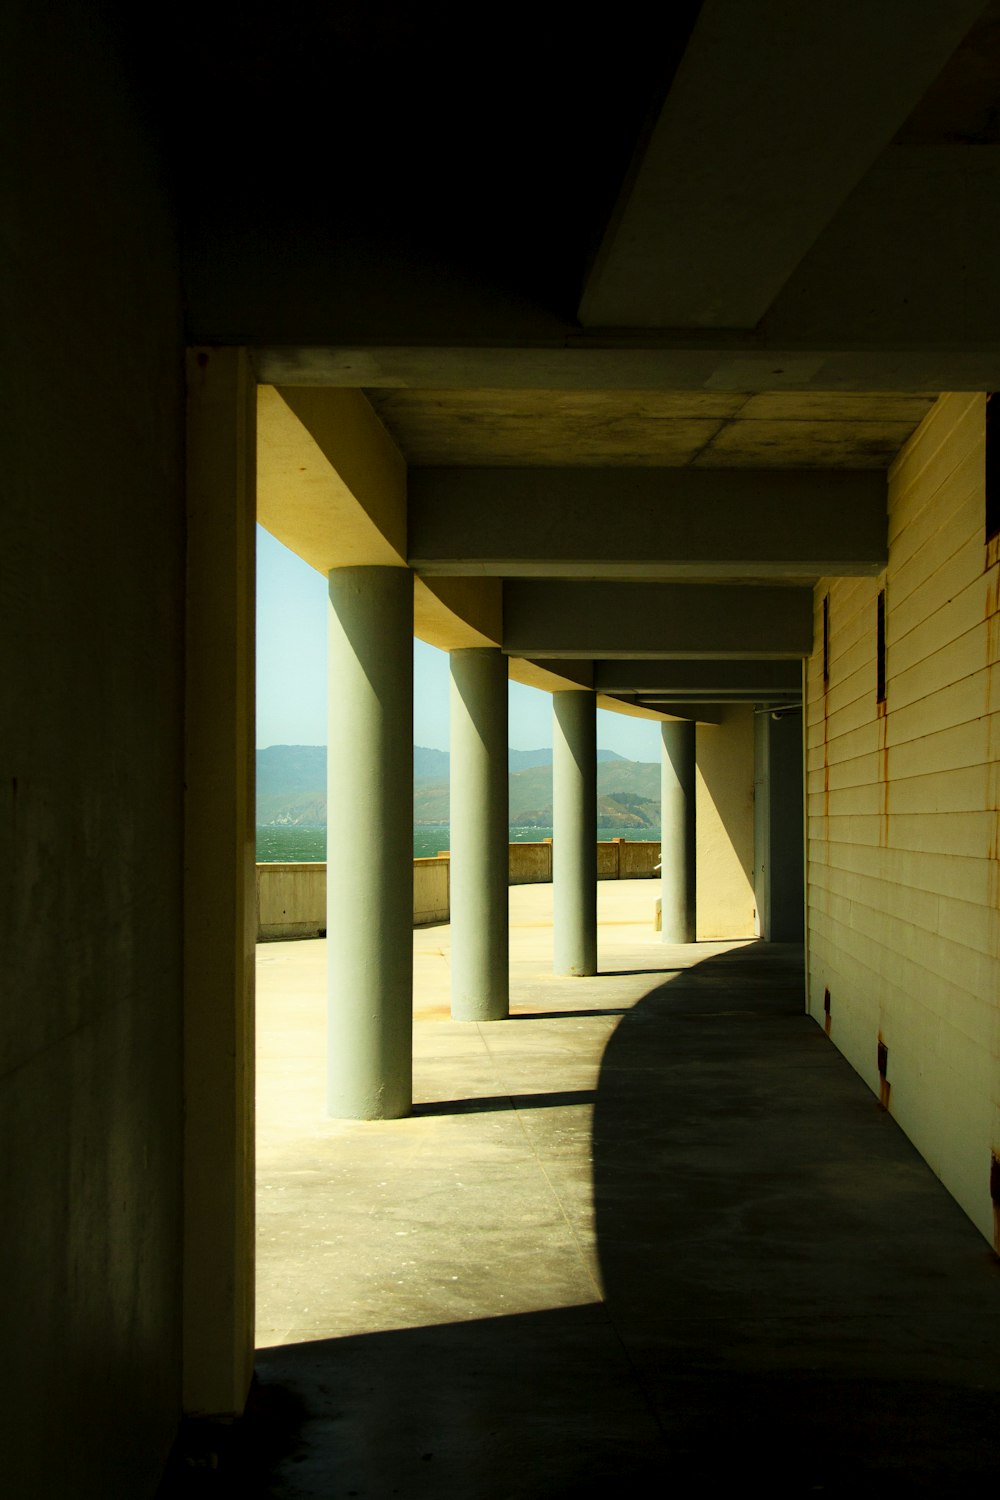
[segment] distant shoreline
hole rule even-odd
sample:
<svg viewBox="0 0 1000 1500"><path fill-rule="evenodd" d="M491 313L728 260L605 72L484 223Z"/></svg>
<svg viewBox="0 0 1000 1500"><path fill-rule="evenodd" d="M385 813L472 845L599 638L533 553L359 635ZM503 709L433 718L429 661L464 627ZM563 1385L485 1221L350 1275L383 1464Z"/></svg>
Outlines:
<svg viewBox="0 0 1000 1500"><path fill-rule="evenodd" d="M311 828L258 826L256 832L256 858L258 863L324 862L326 858L326 828ZM446 824L421 824L413 827L413 858L427 858L448 850L450 846L450 826ZM636 842L657 842L660 837L659 828L598 828L598 842L619 838ZM512 826L509 830L509 842L516 843L540 842L553 837L551 826Z"/></svg>

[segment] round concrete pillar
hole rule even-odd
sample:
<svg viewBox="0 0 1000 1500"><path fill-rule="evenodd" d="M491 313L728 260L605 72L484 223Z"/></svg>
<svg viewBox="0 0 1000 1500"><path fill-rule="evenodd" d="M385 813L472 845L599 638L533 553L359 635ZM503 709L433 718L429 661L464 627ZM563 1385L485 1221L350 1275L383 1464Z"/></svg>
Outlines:
<svg viewBox="0 0 1000 1500"><path fill-rule="evenodd" d="M597 972L596 699L592 692L569 690L553 694L553 839L554 973L569 975L592 975Z"/></svg>
<svg viewBox="0 0 1000 1500"><path fill-rule="evenodd" d="M471 648L451 652L450 748L450 906L451 910L452 1016L459 1021L504 1019L509 1012L508 959L508 836L507 699L507 662L498 648Z"/></svg>
<svg viewBox="0 0 1000 1500"><path fill-rule="evenodd" d="M664 942L687 943L696 941L696 832L695 828L696 766L696 725L689 721L662 722L661 799L661 880L662 938Z"/></svg>
<svg viewBox="0 0 1000 1500"><path fill-rule="evenodd" d="M412 1100L412 675L413 583L407 568L342 567L329 574L329 693L327 919L328 983L328 1111L334 1117L360 1119L396 1118L408 1114Z"/></svg>

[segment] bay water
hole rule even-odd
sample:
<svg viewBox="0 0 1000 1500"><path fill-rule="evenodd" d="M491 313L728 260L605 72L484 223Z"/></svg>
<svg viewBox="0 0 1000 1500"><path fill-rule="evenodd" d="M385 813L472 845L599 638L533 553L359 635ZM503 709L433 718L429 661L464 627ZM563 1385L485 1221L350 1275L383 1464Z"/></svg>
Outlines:
<svg viewBox="0 0 1000 1500"><path fill-rule="evenodd" d="M323 862L326 858L326 830L322 828L258 827L256 831L257 862ZM416 825L413 830L413 858L431 857L450 849L450 832L448 824L434 825ZM604 841L619 837L634 841L659 840L659 829L637 829L633 828L601 828L598 832L599 840ZM509 842L539 842L552 836L552 827L512 827L509 831Z"/></svg>

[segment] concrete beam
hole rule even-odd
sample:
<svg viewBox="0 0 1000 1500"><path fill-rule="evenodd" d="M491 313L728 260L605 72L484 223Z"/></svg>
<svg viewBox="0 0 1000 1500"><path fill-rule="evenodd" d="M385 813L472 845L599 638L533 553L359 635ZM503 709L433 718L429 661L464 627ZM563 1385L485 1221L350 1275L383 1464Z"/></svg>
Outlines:
<svg viewBox="0 0 1000 1500"><path fill-rule="evenodd" d="M563 661L558 662L529 660L508 656L508 679L551 693L579 688L591 688L593 684L593 663L583 659L571 662Z"/></svg>
<svg viewBox="0 0 1000 1500"><path fill-rule="evenodd" d="M892 139L983 9L982 0L884 0L879 5L852 7L847 25L841 0L814 0L809 6L789 7L785 0L705 0L659 119L620 199L581 300L579 316L585 327L754 327L845 198Z"/></svg>
<svg viewBox="0 0 1000 1500"><path fill-rule="evenodd" d="M970 350L997 336L1000 325L1000 286L995 271L994 252L1000 230L1000 145L897 145L886 151L847 200L771 305L759 331L765 340L779 344L793 339L808 348L827 341L857 348L867 339L884 348L893 343L920 343L930 361L928 390L968 390L969 364L962 374L945 351Z"/></svg>
<svg viewBox="0 0 1000 1500"><path fill-rule="evenodd" d="M260 387L257 400L257 516L261 524L291 550L324 575L337 566L400 566L406 561L406 464L360 390L279 389Z"/></svg>
<svg viewBox="0 0 1000 1500"><path fill-rule="evenodd" d="M723 707L715 703L675 702L656 706L642 698L625 698L603 694L596 694L598 708L662 723L674 720L687 720L709 724L718 724L724 722L725 712Z"/></svg>
<svg viewBox="0 0 1000 1500"><path fill-rule="evenodd" d="M887 560L886 479L882 471L653 468L427 468L411 470L409 481L409 563L422 575L479 574L487 576L645 578L875 576Z"/></svg>
<svg viewBox="0 0 1000 1500"><path fill-rule="evenodd" d="M504 651L509 655L557 658L635 658L644 657L710 659L800 658L811 654L813 630L812 588L728 585L518 580L504 582Z"/></svg>
<svg viewBox="0 0 1000 1500"><path fill-rule="evenodd" d="M435 579L432 584L414 576L414 635L428 644L449 652L455 650L499 646L502 638L502 586L498 579L454 577Z"/></svg>
<svg viewBox="0 0 1000 1500"><path fill-rule="evenodd" d="M618 660L594 662L594 685L597 690L608 693L624 692L638 694L645 699L706 697L716 701L738 699L752 701L777 695L801 696L802 680L800 663L793 661L767 660L714 661L698 660Z"/></svg>
<svg viewBox="0 0 1000 1500"><path fill-rule="evenodd" d="M947 344L920 342L920 326L934 299L910 307L909 329L882 326L879 306L856 309L857 320L867 317L864 335L857 329L847 338L838 324L846 309L829 305L823 328L805 336L771 327L770 318L752 333L729 329L702 334L687 330L648 330L635 334L598 330L589 335L568 321L554 335L546 325L530 343L510 341L485 333L476 341L457 343L456 332L442 325L437 344L415 346L388 333L383 344L270 345L257 350L255 364L260 380L306 387L373 388L563 390L715 390L750 394L777 391L918 393L1000 390L1000 350L991 321L979 320L953 332Z"/></svg>

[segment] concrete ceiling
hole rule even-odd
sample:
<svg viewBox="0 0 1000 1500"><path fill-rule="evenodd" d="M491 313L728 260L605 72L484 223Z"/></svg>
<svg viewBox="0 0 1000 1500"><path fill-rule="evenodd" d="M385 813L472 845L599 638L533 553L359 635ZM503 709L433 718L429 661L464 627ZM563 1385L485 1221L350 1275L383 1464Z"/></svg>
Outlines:
<svg viewBox="0 0 1000 1500"><path fill-rule="evenodd" d="M877 484L940 391L1000 389L1000 0L888 0L876 6L702 0L655 8L624 4L602 14L599 34L559 8L470 9L332 0L287 7L181 3L165 18L139 12L122 23L175 185L190 341L250 346L280 432L264 433L263 504L276 530L319 567L368 559L415 567L420 628L443 645L500 642L517 670L545 682L592 681L613 657L793 657L809 647L805 598L816 575L878 570L884 554ZM365 432L385 435L384 486L362 471L359 515L324 398L344 395ZM681 687L621 686L631 711L650 712ZM728 638L713 615L731 613L740 588L749 591L743 641ZM685 683L689 708L713 688L693 667ZM300 465L293 433L298 419L310 434Z"/></svg>
<svg viewBox="0 0 1000 1500"><path fill-rule="evenodd" d="M369 388L364 393L411 466L657 466L884 469L931 407L934 394L772 391L758 394L707 390L442 390Z"/></svg>

